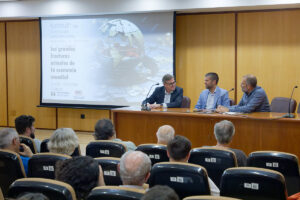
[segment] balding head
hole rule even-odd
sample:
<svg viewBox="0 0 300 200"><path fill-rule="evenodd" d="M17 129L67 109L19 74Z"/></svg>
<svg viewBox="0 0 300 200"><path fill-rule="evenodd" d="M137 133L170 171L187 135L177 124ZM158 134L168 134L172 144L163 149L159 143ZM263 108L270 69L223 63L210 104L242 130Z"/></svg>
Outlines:
<svg viewBox="0 0 300 200"><path fill-rule="evenodd" d="M175 131L173 127L169 125L164 125L162 126L158 129L158 130L156 134L157 138L157 142L158 144L162 144L167 145L169 141L173 139L174 137Z"/></svg>
<svg viewBox="0 0 300 200"><path fill-rule="evenodd" d="M0 131L0 149L6 149L11 150L17 153L19 152L19 143L18 134L14 129L10 128L5 128L1 130Z"/></svg>
<svg viewBox="0 0 300 200"><path fill-rule="evenodd" d="M124 186L125 185L138 185L142 186L147 180L149 178L151 167L151 161L149 157L144 153L139 151L128 151L121 157L120 166L120 175Z"/></svg>

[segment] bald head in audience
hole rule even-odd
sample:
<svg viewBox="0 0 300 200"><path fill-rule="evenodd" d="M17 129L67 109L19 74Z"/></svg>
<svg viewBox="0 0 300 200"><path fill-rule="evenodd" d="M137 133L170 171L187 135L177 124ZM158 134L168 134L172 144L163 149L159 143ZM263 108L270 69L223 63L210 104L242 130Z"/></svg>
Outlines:
<svg viewBox="0 0 300 200"><path fill-rule="evenodd" d="M173 127L169 125L164 125L160 127L159 128L156 134L157 138L157 142L158 144L162 144L167 145L169 141L173 139L174 137L175 131Z"/></svg>
<svg viewBox="0 0 300 200"><path fill-rule="evenodd" d="M144 153L139 151L127 151L121 158L119 169L120 174L123 184L124 185L139 186L143 186L144 183L146 183L150 175L151 165L151 161L149 157Z"/></svg>

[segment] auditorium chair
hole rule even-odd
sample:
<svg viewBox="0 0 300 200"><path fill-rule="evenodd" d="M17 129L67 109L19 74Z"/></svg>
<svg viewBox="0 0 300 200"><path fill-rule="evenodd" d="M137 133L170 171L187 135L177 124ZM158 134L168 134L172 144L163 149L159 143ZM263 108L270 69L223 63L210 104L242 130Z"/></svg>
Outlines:
<svg viewBox="0 0 300 200"><path fill-rule="evenodd" d="M298 158L296 155L288 153L272 151L259 151L255 152L252 152L249 156L247 160L247 165L251 167L256 167L270 169L277 171L283 174L284 175L287 187L288 193L290 195L294 194L300 191L300 182L299 165Z"/></svg>
<svg viewBox="0 0 300 200"><path fill-rule="evenodd" d="M96 140L89 143L86 148L86 155L90 156L94 158L99 157L116 157L120 158L127 150L126 146L122 143L120 142L108 140Z"/></svg>
<svg viewBox="0 0 300 200"><path fill-rule="evenodd" d="M118 185L116 186L122 185L122 183L119 172L118 171L118 165L120 162L120 158L108 157L104 157L100 158L95 158L95 159L99 164L102 168L103 171L104 181L106 185Z"/></svg>
<svg viewBox="0 0 300 200"><path fill-rule="evenodd" d="M222 177L220 186L221 196L225 196L244 199L245 200L286 200L287 196L287 193L284 176L280 173L276 171L267 169L260 168L246 167L239 167L235 168L226 169Z"/></svg>
<svg viewBox="0 0 300 200"><path fill-rule="evenodd" d="M152 165L153 165L159 162L164 162L169 161L169 159L167 155L167 149L166 145L156 144L142 144L137 147L136 151L141 151L148 155L151 160Z"/></svg>
<svg viewBox="0 0 300 200"><path fill-rule="evenodd" d="M189 97L185 96L183 96L182 105L181 103L181 108L190 108L191 101Z"/></svg>
<svg viewBox="0 0 300 200"><path fill-rule="evenodd" d="M7 195L8 189L10 184L17 179L26 177L26 176L22 161L20 157L17 153L7 150L0 150L0 187L2 190L4 196L6 197Z"/></svg>
<svg viewBox="0 0 300 200"><path fill-rule="evenodd" d="M54 153L37 153L39 154L34 154L31 158L28 163L28 177L33 177L44 178L55 179L55 165L57 161L62 160L70 159L72 157L67 155Z"/></svg>
<svg viewBox="0 0 300 200"><path fill-rule="evenodd" d="M290 103L290 113L294 113L296 109L297 103L294 99L287 98L283 97L276 97L272 99L271 106L271 112L286 113L288 113L289 111L289 105Z"/></svg>
<svg viewBox="0 0 300 200"><path fill-rule="evenodd" d="M101 186L93 189L87 198L87 200L97 200L101 199L108 200L140 200L143 196L145 194L145 190L138 189L134 188L129 188L117 186Z"/></svg>
<svg viewBox="0 0 300 200"><path fill-rule="evenodd" d="M219 188L220 185L220 181L223 173L226 169L234 167L237 167L237 160L234 152L230 150L216 148L210 147L206 147L202 148L195 148L191 150L190 154L189 163L191 163L203 166L207 171L208 175L212 180Z"/></svg>
<svg viewBox="0 0 300 200"><path fill-rule="evenodd" d="M152 187L156 185L166 185L174 189L180 198L181 199L188 196L199 195L210 195L210 190L207 173L204 167L198 165L186 163L178 162L162 162L154 165L151 172L149 180L149 186Z"/></svg>
<svg viewBox="0 0 300 200"><path fill-rule="evenodd" d="M49 141L49 139L44 139L41 143L41 153L48 152L49 152L48 146L47 145ZM80 145L78 145L78 148L77 146L71 156L72 157L76 156L80 156L81 154Z"/></svg>
<svg viewBox="0 0 300 200"><path fill-rule="evenodd" d="M22 135L19 135L20 142L28 146L31 150L33 154L37 153L37 149L34 141L32 138Z"/></svg>
<svg viewBox="0 0 300 200"><path fill-rule="evenodd" d="M227 197L215 196L208 196L204 195L202 196L192 196L184 198L183 200L239 200L241 199Z"/></svg>
<svg viewBox="0 0 300 200"><path fill-rule="evenodd" d="M40 178L23 178L17 180L10 186L9 191L9 195L7 195L11 198L16 198L21 195L28 192L33 193L41 193L48 197L49 199L50 200L76 200L76 195L74 189L68 184L60 181L48 179Z"/></svg>
<svg viewBox="0 0 300 200"><path fill-rule="evenodd" d="M233 99L229 98L230 106L231 106L235 105L235 101Z"/></svg>
<svg viewBox="0 0 300 200"><path fill-rule="evenodd" d="M4 198L1 188L0 189L0 200L4 200Z"/></svg>

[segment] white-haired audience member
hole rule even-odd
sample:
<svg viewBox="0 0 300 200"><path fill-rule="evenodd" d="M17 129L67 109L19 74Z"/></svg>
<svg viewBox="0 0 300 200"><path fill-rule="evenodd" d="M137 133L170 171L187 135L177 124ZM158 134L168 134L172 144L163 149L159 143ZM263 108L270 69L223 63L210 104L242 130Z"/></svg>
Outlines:
<svg viewBox="0 0 300 200"><path fill-rule="evenodd" d="M60 128L56 130L55 130L51 137L50 138L48 144L48 148L50 152L55 153L70 155L74 152L75 148L79 146L78 138L76 134L73 129L69 128Z"/></svg>
<svg viewBox="0 0 300 200"><path fill-rule="evenodd" d="M157 143L160 144L167 145L169 141L173 139L175 134L175 131L173 127L169 125L164 125L160 127L159 128L156 133L157 139Z"/></svg>
<svg viewBox="0 0 300 200"><path fill-rule="evenodd" d="M127 151L136 149L136 145L133 142L129 141L123 141L120 139L116 137L116 133L115 128L111 120L109 119L100 119L102 120L98 120L95 126L95 131L94 136L95 140L110 140L118 142L120 142L126 146L127 150Z"/></svg>
<svg viewBox="0 0 300 200"><path fill-rule="evenodd" d="M24 144L21 144L20 142L18 133L14 129L10 128L5 128L1 130L0 131L0 149L7 150L20 154L21 159L26 173L27 175L28 169L28 162L30 158L33 155L32 152L29 147ZM21 151L20 152L20 147L23 150Z"/></svg>
<svg viewBox="0 0 300 200"><path fill-rule="evenodd" d="M227 120L223 120L215 124L214 129L214 134L217 141L217 143L216 147L232 150L235 154L237 159L238 165L239 167L244 166L246 166L247 157L243 151L237 149L233 149L229 147L233 137L235 133L235 128L232 122Z"/></svg>
<svg viewBox="0 0 300 200"><path fill-rule="evenodd" d="M173 140L170 141L167 146L167 153L170 160L170 162L188 162L190 155L191 146L191 142L185 137L184 136L176 135ZM220 191L219 189L212 180L208 177L209 186L211 191L211 195L215 196L219 196L220 195Z"/></svg>
<svg viewBox="0 0 300 200"><path fill-rule="evenodd" d="M119 166L119 171L120 175L123 185L123 187L128 187L140 189L145 189L143 186L147 181L150 175L151 165L151 161L149 157L144 153L140 151L127 151L121 158L121 160Z"/></svg>

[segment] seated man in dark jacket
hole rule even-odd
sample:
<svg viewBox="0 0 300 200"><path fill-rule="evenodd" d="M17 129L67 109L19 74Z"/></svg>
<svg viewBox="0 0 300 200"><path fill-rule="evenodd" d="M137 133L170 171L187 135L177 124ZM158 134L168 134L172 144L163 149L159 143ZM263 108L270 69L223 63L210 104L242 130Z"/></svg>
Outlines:
<svg viewBox="0 0 300 200"><path fill-rule="evenodd" d="M183 99L183 89L179 87L176 86L176 83L173 76L169 74L166 74L162 79L164 86L160 87L157 87L153 93L150 97L144 100L142 104L146 104L148 103L150 108L158 108L163 106L164 107L173 108L180 107Z"/></svg>

